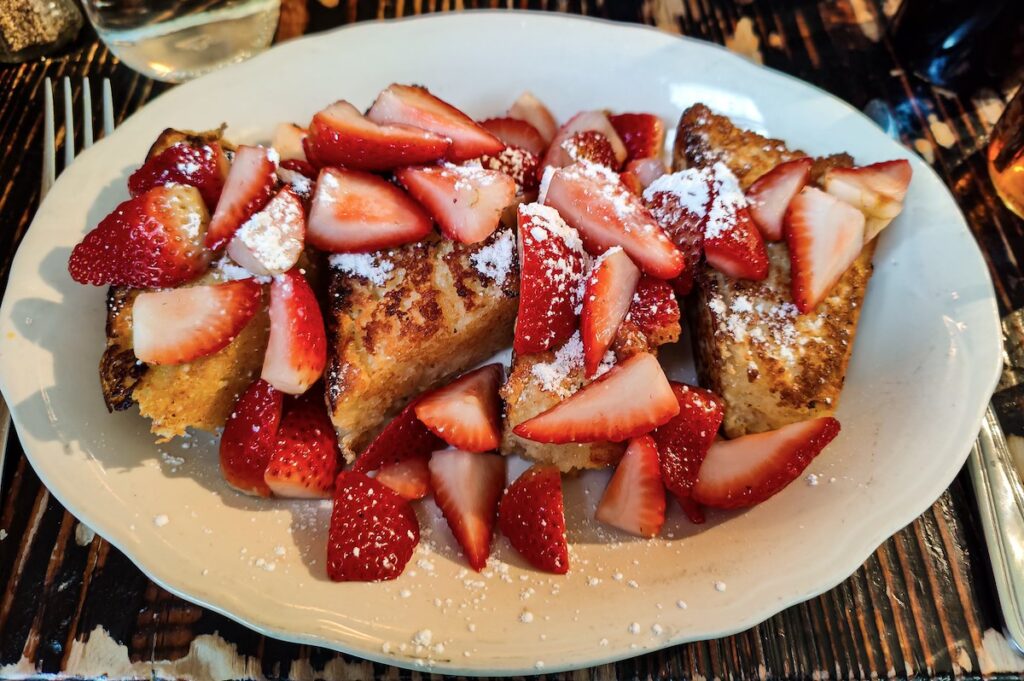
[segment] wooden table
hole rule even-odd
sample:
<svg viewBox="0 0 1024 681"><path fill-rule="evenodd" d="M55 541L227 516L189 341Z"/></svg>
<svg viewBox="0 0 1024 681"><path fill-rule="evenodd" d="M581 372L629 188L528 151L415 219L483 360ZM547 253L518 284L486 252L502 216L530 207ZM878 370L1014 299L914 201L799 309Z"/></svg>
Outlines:
<svg viewBox="0 0 1024 681"><path fill-rule="evenodd" d="M41 485L13 437L7 457L0 508L0 678L55 673L86 677L233 678L409 678L414 674L319 649L264 638L225 618L174 597L148 581L130 561L66 512ZM880 547L853 576L828 593L787 610L751 630L725 639L690 644L565 676L569 678L829 678L1018 676L1024 664L1004 637L968 480L963 474L929 511ZM513 0L516 8L580 12L617 20L651 23L665 30L713 41L825 88L862 109L873 98L890 105L901 140L924 156L947 182L967 216L992 270L1002 312L1024 307L1024 223L1001 206L988 181L983 154L984 140L1004 105L1004 95L987 89L968 97L947 96L907 76L885 37L884 4L875 0L798 1L704 0L539 0ZM121 66L87 29L66 53L44 61L0 68L0 231L0 270L4 283L16 247L38 205L43 77L111 77L121 119L167 88ZM286 0L279 38L361 20L498 5L496 0L346 0L332 9L312 0Z"/></svg>

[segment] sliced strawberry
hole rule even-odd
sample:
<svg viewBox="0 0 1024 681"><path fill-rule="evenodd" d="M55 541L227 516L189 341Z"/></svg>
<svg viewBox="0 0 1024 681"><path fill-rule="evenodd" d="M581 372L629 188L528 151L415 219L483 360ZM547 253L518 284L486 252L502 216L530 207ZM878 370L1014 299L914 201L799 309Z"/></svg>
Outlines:
<svg viewBox="0 0 1024 681"><path fill-rule="evenodd" d="M809 158L799 158L779 164L756 180L748 189L746 193L750 216L761 232L764 239L768 241L779 241L784 238L783 223L786 211L791 201L808 182L813 161Z"/></svg>
<svg viewBox="0 0 1024 681"><path fill-rule="evenodd" d="M510 117L493 118L482 121L481 125L498 138L507 146L512 146L522 148L539 157L544 154L547 147L547 143L539 131L532 125L526 121Z"/></svg>
<svg viewBox="0 0 1024 681"><path fill-rule="evenodd" d="M637 197L622 185L614 173L600 166L584 163L556 170L549 181L544 203L555 208L565 220L579 232L585 247L591 254L599 254L618 244L643 271L663 279L671 279L680 275L685 265L682 253L672 242Z"/></svg>
<svg viewBox="0 0 1024 681"><path fill-rule="evenodd" d="M693 276L702 257L704 244L704 225L713 200L710 182L706 171L690 168L670 175L665 175L653 181L643 193L645 204L667 235L683 254L685 267L681 275L673 280L673 287L680 296L686 296L692 288Z"/></svg>
<svg viewBox="0 0 1024 681"><path fill-rule="evenodd" d="M492 234L499 224L502 211L514 201L516 192L515 180L503 173L478 167L448 165L440 166L398 169L395 174L399 182L421 203L437 222L443 233L450 239L464 243L479 243Z"/></svg>
<svg viewBox="0 0 1024 681"><path fill-rule="evenodd" d="M575 442L623 441L644 434L665 423L679 413L679 405L657 359L649 353L638 353L616 366L596 380L552 408L516 426L513 431L516 435L533 441L556 444Z"/></svg>
<svg viewBox="0 0 1024 681"><path fill-rule="evenodd" d="M328 252L371 252L421 240L432 231L432 222L420 205L399 188L379 176L358 171L327 168L321 171L313 197L308 226L308 240L313 245Z"/></svg>
<svg viewBox="0 0 1024 681"><path fill-rule="evenodd" d="M300 160L305 162L306 158L303 143L308 134L305 129L293 123L285 123L277 124L272 138L271 147L276 150L281 161L290 160Z"/></svg>
<svg viewBox="0 0 1024 681"><path fill-rule="evenodd" d="M865 242L870 241L902 211L902 203L908 189L912 174L910 164L905 160L894 160L856 168L831 168L824 174L823 185L829 193L861 210L867 218L866 224Z"/></svg>
<svg viewBox="0 0 1024 681"><path fill-rule="evenodd" d="M72 279L81 284L126 286L134 288L157 288L178 286L196 277L207 268L211 255L203 246L208 220L208 214L198 189L183 185L159 186L120 204L75 246L69 259L68 268Z"/></svg>
<svg viewBox="0 0 1024 681"><path fill-rule="evenodd" d="M468 452L456 449L435 452L429 460L430 480L434 490L434 496L453 534L459 543L471 567L478 571L484 569L488 557L499 504L506 482L506 458L499 454L487 454Z"/></svg>
<svg viewBox="0 0 1024 681"><path fill-rule="evenodd" d="M349 102L339 101L314 115L304 146L307 158L313 165L321 167L338 165L353 169L372 171L390 170L400 166L433 162L444 157L451 144L450 140L426 130L404 125L380 125L366 118Z"/></svg>
<svg viewBox="0 0 1024 681"><path fill-rule="evenodd" d="M181 184L196 187L202 196L207 208L211 210L216 206L228 173L229 164L220 144L213 142L199 146L193 146L183 141L171 146L148 160L128 178L128 188L134 198L154 187L169 184Z"/></svg>
<svg viewBox="0 0 1024 681"><path fill-rule="evenodd" d="M569 139L560 144L570 160L569 163L580 162L587 162L615 169L619 166L612 146L608 139L601 133L591 130L577 132Z"/></svg>
<svg viewBox="0 0 1024 681"><path fill-rule="evenodd" d="M751 219L746 200L735 176L722 162L713 165L711 176L711 187L712 203L708 211L704 226L704 254L708 264L723 273L734 278L759 281L767 277L769 264L763 238Z"/></svg>
<svg viewBox="0 0 1024 681"><path fill-rule="evenodd" d="M622 140L616 132L605 113L601 111L582 111L568 121L560 128L548 147L548 151L542 162L542 166L564 167L573 163L573 159L563 145L578 133L589 131L599 133L605 137L611 145L615 158L613 169L618 169L625 161L627 157L627 150Z"/></svg>
<svg viewBox="0 0 1024 681"><path fill-rule="evenodd" d="M620 181L629 191L638 196L642 196L644 188L639 179L635 174L629 171L623 171L620 175Z"/></svg>
<svg viewBox="0 0 1024 681"><path fill-rule="evenodd" d="M521 94L508 110L507 116L528 122L540 133L546 145L550 143L557 132L558 125L556 120L548 108L535 96L528 91Z"/></svg>
<svg viewBox="0 0 1024 681"><path fill-rule="evenodd" d="M206 246L214 250L227 243L238 228L269 201L276 185L276 164L267 148L242 145L236 152L222 192L212 217L206 237Z"/></svg>
<svg viewBox="0 0 1024 681"><path fill-rule="evenodd" d="M861 211L827 193L813 187L805 187L791 202L785 218L785 232L791 260L791 282L793 299L800 312L808 313L814 310L857 258L863 246L865 218Z"/></svg>
<svg viewBox="0 0 1024 681"><path fill-rule="evenodd" d="M651 436L645 435L631 441L607 486L596 510L595 517L598 521L636 535L649 538L657 536L665 520L665 489L662 482L657 449Z"/></svg>
<svg viewBox="0 0 1024 681"><path fill-rule="evenodd" d="M664 176L668 172L664 162L657 158L639 158L628 162L620 177L621 181L632 191L638 195L642 195L645 189L660 177Z"/></svg>
<svg viewBox="0 0 1024 681"><path fill-rule="evenodd" d="M609 121L622 140L627 152L627 161L649 158L660 159L665 141L665 126L660 117L650 113L624 113L609 116Z"/></svg>
<svg viewBox="0 0 1024 681"><path fill-rule="evenodd" d="M133 351L138 360L151 365L180 364L217 352L229 344L241 331L259 309L262 299L262 289L253 279L245 279L213 285L141 292L135 299L132 310Z"/></svg>
<svg viewBox="0 0 1024 681"><path fill-rule="evenodd" d="M408 458L428 458L431 453L445 447L445 442L434 434L415 416L415 401L405 407L401 413L389 422L358 458L353 466L353 470L359 472L369 472L400 463Z"/></svg>
<svg viewBox="0 0 1024 681"><path fill-rule="evenodd" d="M275 277L271 285L269 310L270 318L270 332L261 377L282 392L298 395L304 392L320 378L326 363L326 340L323 318L314 293L303 275L295 269Z"/></svg>
<svg viewBox="0 0 1024 681"><path fill-rule="evenodd" d="M448 385L425 394L416 402L414 409L417 418L433 432L453 447L473 452L483 452L497 448L501 438L501 406L498 393L503 377L503 370L501 364L490 364L465 374Z"/></svg>
<svg viewBox="0 0 1024 681"><path fill-rule="evenodd" d="M423 129L449 139L452 143L447 152L448 160L457 162L500 151L505 144L461 111L433 95L424 87L393 84L380 93L367 114L368 119L379 124L401 124Z"/></svg>
<svg viewBox="0 0 1024 681"><path fill-rule="evenodd" d="M535 196L540 180L540 161L538 156L523 148L512 146L507 146L495 155L485 155L466 164L472 164L476 162L484 168L500 172L509 176L516 182L516 196Z"/></svg>
<svg viewBox="0 0 1024 681"><path fill-rule="evenodd" d="M264 478L266 484L276 496L288 498L326 498L330 497L338 467L340 453L335 432L324 402L322 391L311 391L299 397L287 399L277 435L276 444L265 471Z"/></svg>
<svg viewBox="0 0 1024 681"><path fill-rule="evenodd" d="M281 162L276 171L277 177L281 184L290 189L296 196L305 211L309 208L313 194L317 174L311 165L304 161L290 160ZM305 231L305 216L302 223Z"/></svg>
<svg viewBox="0 0 1024 681"><path fill-rule="evenodd" d="M579 236L575 230L567 226L554 209L538 204L522 204L518 210L518 231L520 243L520 284L519 309L515 327L513 350L520 355L541 352L560 345L571 337L577 326L577 309L580 303L580 286L586 261L586 256Z"/></svg>
<svg viewBox="0 0 1024 681"><path fill-rule="evenodd" d="M704 522L704 516L699 506L691 499L692 488L697 479L700 467L720 428L724 415L724 405L716 395L700 388L672 382L672 388L680 408L679 414L652 432L658 451L662 480L665 486L677 499L691 521L698 524Z"/></svg>
<svg viewBox="0 0 1024 681"><path fill-rule="evenodd" d="M648 275L640 277L625 319L632 321L648 338L655 337L665 329L679 323L681 315L679 304L673 292L672 286L666 282Z"/></svg>
<svg viewBox="0 0 1024 681"><path fill-rule="evenodd" d="M278 177L284 182L289 182L291 181L282 176L281 171L285 170L300 174L308 180L312 181L316 181L318 173L312 164L305 160L299 159L283 159L278 166Z"/></svg>
<svg viewBox="0 0 1024 681"><path fill-rule="evenodd" d="M505 490L499 505L499 527L516 551L537 569L557 574L565 574L569 568L569 560L560 472L555 466L538 464L528 469Z"/></svg>
<svg viewBox="0 0 1024 681"><path fill-rule="evenodd" d="M385 485L360 473L348 471L339 474L335 482L334 504L329 527L327 551L327 573L333 581L378 581L395 579L402 573L419 541L419 525L415 513L407 501Z"/></svg>
<svg viewBox="0 0 1024 681"><path fill-rule="evenodd" d="M261 211L255 214L237 230L228 245L227 253L232 260L255 275L280 274L292 268L296 263L303 250L305 233L305 217L301 201L290 187L283 187Z"/></svg>
<svg viewBox="0 0 1024 681"><path fill-rule="evenodd" d="M226 421L219 448L220 468L225 481L234 488L247 494L267 497L272 494L263 477L277 442L277 434L282 414L283 394L261 379L257 379L239 397Z"/></svg>
<svg viewBox="0 0 1024 681"><path fill-rule="evenodd" d="M583 344L585 374L589 378L595 375L615 337L620 325L630 308L641 273L621 248L613 247L607 251L595 262L587 281L582 303L580 322L581 337Z"/></svg>
<svg viewBox="0 0 1024 681"><path fill-rule="evenodd" d="M377 472L375 479L397 492L404 498L410 500L422 499L431 492L431 485L430 472L428 466L429 456L410 456L399 461L386 464Z"/></svg>
<svg viewBox="0 0 1024 681"><path fill-rule="evenodd" d="M706 506L729 509L749 507L771 497L799 476L809 464L840 431L840 423L830 416L817 419L794 423L772 431L745 436L729 441L721 440L712 444L700 468L698 478L692 489L693 499Z"/></svg>

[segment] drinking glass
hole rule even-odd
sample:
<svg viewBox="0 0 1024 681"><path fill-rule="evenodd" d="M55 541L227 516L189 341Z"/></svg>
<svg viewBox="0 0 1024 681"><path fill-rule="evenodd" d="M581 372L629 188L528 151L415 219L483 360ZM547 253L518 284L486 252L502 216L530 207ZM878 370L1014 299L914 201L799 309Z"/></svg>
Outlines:
<svg viewBox="0 0 1024 681"><path fill-rule="evenodd" d="M988 152L988 167L991 179L999 195L1010 210L1024 219L1024 85L1022 85L1005 109L993 130L989 141Z"/></svg>
<svg viewBox="0 0 1024 681"><path fill-rule="evenodd" d="M147 76L168 82L179 82L190 79L227 64L244 60L265 49L270 43L276 30L281 0L83 0L84 8L99 37L122 62Z"/></svg>

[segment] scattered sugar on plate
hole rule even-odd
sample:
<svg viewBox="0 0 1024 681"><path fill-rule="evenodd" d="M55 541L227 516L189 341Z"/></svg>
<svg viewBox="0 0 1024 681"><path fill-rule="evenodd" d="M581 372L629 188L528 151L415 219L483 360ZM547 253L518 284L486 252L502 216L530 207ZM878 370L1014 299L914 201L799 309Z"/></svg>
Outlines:
<svg viewBox="0 0 1024 681"><path fill-rule="evenodd" d="M169 517L165 514L160 514L153 517L153 524L157 527L162 527L166 526L169 522Z"/></svg>
<svg viewBox="0 0 1024 681"><path fill-rule="evenodd" d="M722 592L726 591L727 587L726 583L723 581L714 581L714 587L717 592Z"/></svg>

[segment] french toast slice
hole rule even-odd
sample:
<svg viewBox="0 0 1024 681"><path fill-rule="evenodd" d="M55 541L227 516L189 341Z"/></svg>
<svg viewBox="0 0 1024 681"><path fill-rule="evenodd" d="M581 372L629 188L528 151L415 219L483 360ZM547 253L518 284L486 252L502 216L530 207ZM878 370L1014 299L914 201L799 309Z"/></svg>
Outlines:
<svg viewBox="0 0 1024 681"><path fill-rule="evenodd" d="M509 344L517 308L518 282L514 232L500 228L484 242L466 245L433 235L426 240L371 254L338 254L330 257L327 310L328 362L325 374L328 405L343 454L350 462L362 451L383 424L412 397L452 375L467 370Z"/></svg>
<svg viewBox="0 0 1024 681"><path fill-rule="evenodd" d="M829 294L812 313L798 314L790 289L790 258L786 243L766 243L770 266L768 277L760 282L733 279L707 266L697 275L694 296L688 307L692 321L695 355L701 384L722 397L726 405L723 429L728 438L775 429L790 423L834 414L852 351L863 300L871 273L875 241L871 241ZM743 190L779 163L807 155L799 150L790 150L784 142L738 128L726 117L715 114L699 103L685 111L679 123L673 157L673 170L724 163L736 176ZM810 182L817 184L827 168L853 166L853 159L846 153L815 159Z"/></svg>

